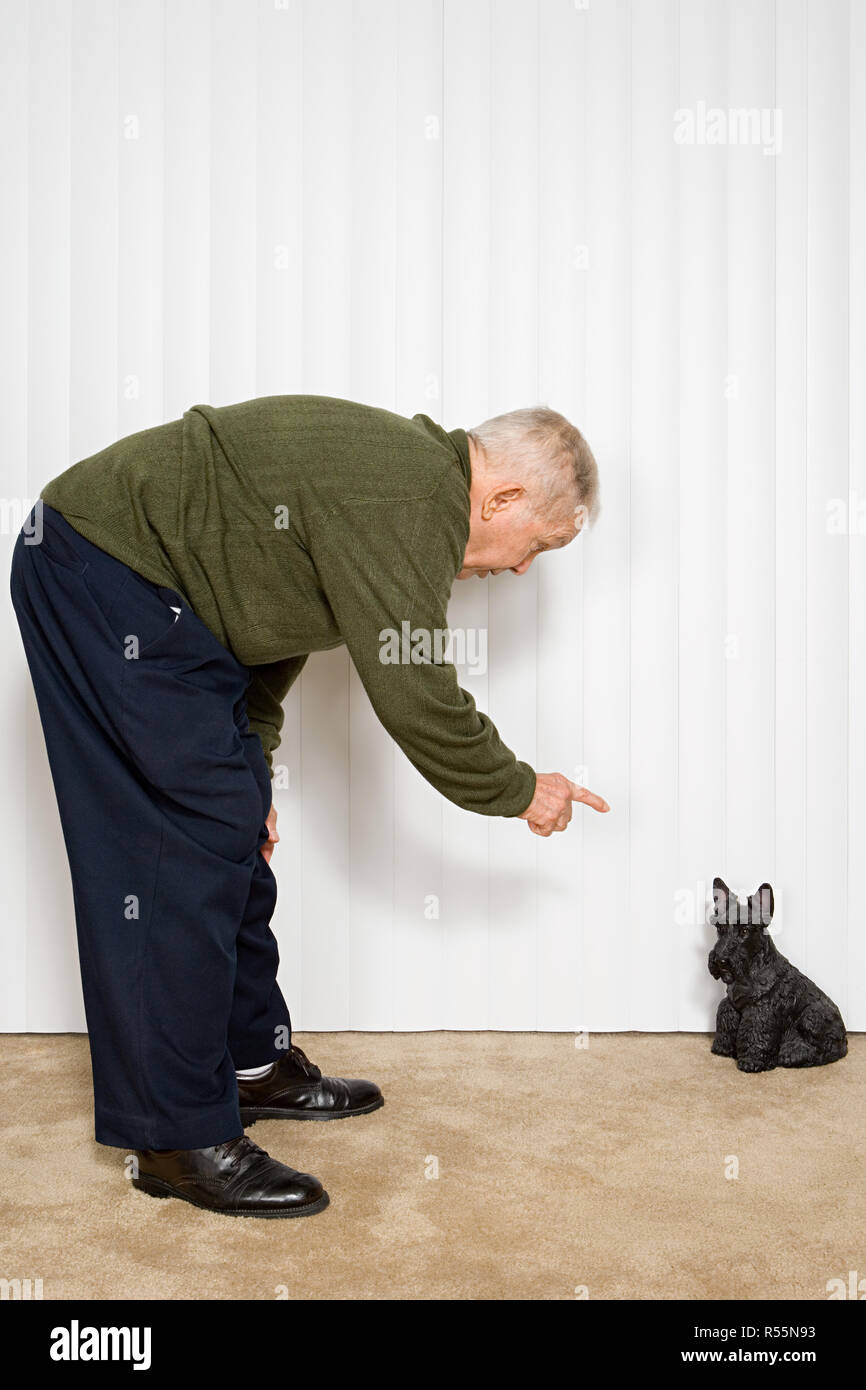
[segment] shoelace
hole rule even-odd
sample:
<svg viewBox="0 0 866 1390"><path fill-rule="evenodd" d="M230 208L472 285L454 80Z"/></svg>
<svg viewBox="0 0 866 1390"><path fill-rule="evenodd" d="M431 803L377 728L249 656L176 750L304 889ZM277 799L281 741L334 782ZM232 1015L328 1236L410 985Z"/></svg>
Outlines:
<svg viewBox="0 0 866 1390"><path fill-rule="evenodd" d="M293 1057L299 1061L301 1069L311 1078L316 1079L320 1076L319 1068L313 1063L310 1060L302 1049L294 1044L290 1044L290 1051Z"/></svg>
<svg viewBox="0 0 866 1390"><path fill-rule="evenodd" d="M266 1152L244 1134L215 1146L215 1149L230 1159L232 1166L237 1166L243 1158L255 1153L267 1157Z"/></svg>

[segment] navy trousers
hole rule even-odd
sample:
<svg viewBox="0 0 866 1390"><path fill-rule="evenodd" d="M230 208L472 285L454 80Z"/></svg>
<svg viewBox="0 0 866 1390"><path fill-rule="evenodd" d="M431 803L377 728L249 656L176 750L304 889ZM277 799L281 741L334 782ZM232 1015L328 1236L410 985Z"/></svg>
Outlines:
<svg viewBox="0 0 866 1390"><path fill-rule="evenodd" d="M220 643L174 590L158 587L84 539L56 512L38 502L13 551L11 590L37 699L71 872L84 997L93 1071L96 1140L129 1149L190 1149L216 1144L242 1133L234 1068L263 1065L285 1051L290 1039L290 1016L276 981L279 949L269 926L277 895L274 875L261 854L271 800L270 778L259 738L248 728L245 693L251 673Z"/></svg>

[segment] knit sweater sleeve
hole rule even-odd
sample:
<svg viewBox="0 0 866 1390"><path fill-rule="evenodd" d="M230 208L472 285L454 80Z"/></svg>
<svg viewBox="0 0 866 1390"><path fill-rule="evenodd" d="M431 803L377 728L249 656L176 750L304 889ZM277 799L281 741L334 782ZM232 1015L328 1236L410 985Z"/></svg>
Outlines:
<svg viewBox="0 0 866 1390"><path fill-rule="evenodd" d="M247 692L247 711L250 729L259 735L269 769L273 776L273 755L279 745L284 715L282 704L288 691L298 676L307 659L305 654L269 664L252 667L252 677Z"/></svg>
<svg viewBox="0 0 866 1390"><path fill-rule="evenodd" d="M430 497L392 504L392 509L371 502L349 503L316 525L309 536L309 547L323 590L378 718L422 776L447 799L467 810L490 816L519 816L535 795L535 772L504 744L491 720L477 710L473 697L459 686L455 666L444 658L442 637L437 647L436 634L447 634L447 606L453 582L462 563L468 532L464 487L462 500L452 478L447 478Z"/></svg>

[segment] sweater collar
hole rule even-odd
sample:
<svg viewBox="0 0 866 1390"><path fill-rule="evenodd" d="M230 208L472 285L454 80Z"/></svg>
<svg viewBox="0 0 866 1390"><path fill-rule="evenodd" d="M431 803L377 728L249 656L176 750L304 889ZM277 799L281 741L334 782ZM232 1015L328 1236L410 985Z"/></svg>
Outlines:
<svg viewBox="0 0 866 1390"><path fill-rule="evenodd" d="M446 432L452 442L458 455L461 466L466 480L467 488L471 487L471 468L467 432L461 428L456 428Z"/></svg>

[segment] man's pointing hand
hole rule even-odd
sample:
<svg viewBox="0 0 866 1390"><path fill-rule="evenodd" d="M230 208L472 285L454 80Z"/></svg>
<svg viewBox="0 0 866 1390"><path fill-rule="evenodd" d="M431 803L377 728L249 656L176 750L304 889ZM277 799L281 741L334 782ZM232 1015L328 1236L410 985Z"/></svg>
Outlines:
<svg viewBox="0 0 866 1390"><path fill-rule="evenodd" d="M536 787L534 796L530 804L520 817L528 822L530 830L537 835L548 837L555 831L564 831L572 817L572 802L582 802L598 812L607 812L610 808L603 798L571 781L562 774L536 774Z"/></svg>

